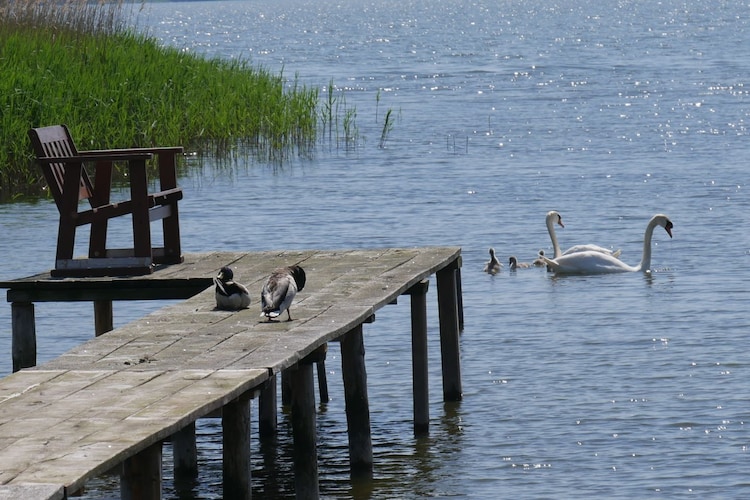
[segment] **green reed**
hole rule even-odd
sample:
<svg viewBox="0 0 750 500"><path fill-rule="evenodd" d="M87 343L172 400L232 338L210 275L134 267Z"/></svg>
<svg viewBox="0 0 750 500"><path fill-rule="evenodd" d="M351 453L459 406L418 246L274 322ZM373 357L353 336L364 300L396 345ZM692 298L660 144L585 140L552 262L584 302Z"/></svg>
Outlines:
<svg viewBox="0 0 750 500"><path fill-rule="evenodd" d="M383 149L387 140L389 133L393 129L394 123L392 116L392 110L390 107L386 112L384 119L379 142L379 148Z"/></svg>
<svg viewBox="0 0 750 500"><path fill-rule="evenodd" d="M123 4L91 3L81 0L69 0L63 3L38 0L15 2L0 0L0 137L0 197L19 191L24 186L40 183L40 174L34 166L27 134L29 127L66 123L82 149L170 145L181 145L196 153L222 156L239 147L267 159L279 159L298 149L307 151L315 145L318 123L318 90L299 85L296 78L291 81L241 60L207 59L175 49L162 47L155 40L123 29L116 9Z"/></svg>

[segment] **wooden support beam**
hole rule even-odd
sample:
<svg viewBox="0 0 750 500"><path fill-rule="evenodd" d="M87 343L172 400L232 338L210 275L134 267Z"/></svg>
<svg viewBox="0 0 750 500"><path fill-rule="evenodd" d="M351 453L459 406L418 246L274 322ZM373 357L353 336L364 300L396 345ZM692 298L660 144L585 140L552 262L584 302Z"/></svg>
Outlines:
<svg viewBox="0 0 750 500"><path fill-rule="evenodd" d="M175 485L190 486L198 475L198 467L196 437L196 426L194 421L176 433L172 437Z"/></svg>
<svg viewBox="0 0 750 500"><path fill-rule="evenodd" d="M365 367L365 354L362 324L356 327L341 337L342 378L343 378L348 429L351 478L371 478L373 470L373 459L368 395L367 390L367 377Z"/></svg>
<svg viewBox="0 0 750 500"><path fill-rule="evenodd" d="M113 328L113 304L111 300L94 300L94 307L95 336L99 336L112 330Z"/></svg>
<svg viewBox="0 0 750 500"><path fill-rule="evenodd" d="M259 403L259 435L261 439L272 437L277 433L277 427L278 423L277 416L277 379L276 375L272 375L264 384L260 392Z"/></svg>
<svg viewBox="0 0 750 500"><path fill-rule="evenodd" d="M455 262L436 273L441 346L441 355L443 379L443 393L445 401L458 401L462 399L462 389L460 365L459 323L457 290L457 264Z"/></svg>
<svg viewBox="0 0 750 500"><path fill-rule="evenodd" d="M287 406L291 405L292 399L292 384L289 371L287 369L281 373L281 397L283 406Z"/></svg>
<svg viewBox="0 0 750 500"><path fill-rule="evenodd" d="M325 359L328 345L324 344L311 354L310 361L314 361L316 365L316 369L320 398L321 403L328 403L330 400L327 384L327 375L325 369ZM281 374L281 383L282 405L287 406L291 404L291 384L286 371Z"/></svg>
<svg viewBox="0 0 750 500"><path fill-rule="evenodd" d="M12 324L12 351L13 373L25 368L36 366L36 336L35 323L34 304L30 302L12 302L11 306Z"/></svg>
<svg viewBox="0 0 750 500"><path fill-rule="evenodd" d="M305 357L305 362L311 363L315 363L317 376L320 399L321 404L328 403L330 399L329 397L327 383L327 376L325 370L325 360L327 356L328 344L324 343L318 347L312 352Z"/></svg>
<svg viewBox="0 0 750 500"><path fill-rule="evenodd" d="M315 395L312 363L302 361L287 370L291 385L291 401L294 453L295 481L296 500L317 500L319 496L315 400Z"/></svg>
<svg viewBox="0 0 750 500"><path fill-rule="evenodd" d="M222 418L223 450L223 498L229 500L243 500L251 498L251 472L250 457L251 423L250 406L252 393L248 392L223 407Z"/></svg>
<svg viewBox="0 0 750 500"><path fill-rule="evenodd" d="M414 427L414 436L426 435L429 431L429 400L428 367L427 324L427 315L426 296L429 284L429 280L423 280L407 292L411 298L411 323L412 357Z"/></svg>
<svg viewBox="0 0 750 500"><path fill-rule="evenodd" d="M462 290L461 267L461 259L459 256L456 271L456 278L457 298L458 316L459 328L459 332L463 332L464 328L464 314L463 303Z"/></svg>
<svg viewBox="0 0 750 500"><path fill-rule="evenodd" d="M124 461L122 466L120 486L121 500L160 500L162 485L162 443L159 441Z"/></svg>
<svg viewBox="0 0 750 500"><path fill-rule="evenodd" d="M316 362L316 369L318 384L320 400L321 404L327 404L330 400L327 383L327 377L325 363L325 358L324 358Z"/></svg>

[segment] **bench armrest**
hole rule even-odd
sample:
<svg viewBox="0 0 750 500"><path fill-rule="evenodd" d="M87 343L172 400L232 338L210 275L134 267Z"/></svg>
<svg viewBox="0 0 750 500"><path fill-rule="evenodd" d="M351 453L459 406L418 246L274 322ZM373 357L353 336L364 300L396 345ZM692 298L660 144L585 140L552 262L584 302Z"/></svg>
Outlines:
<svg viewBox="0 0 750 500"><path fill-rule="evenodd" d="M172 147L149 147L129 148L98 150L93 150L79 151L79 154L87 155L116 154L131 154L150 153L154 154L165 153L181 154L185 149L181 146L176 146Z"/></svg>
<svg viewBox="0 0 750 500"><path fill-rule="evenodd" d="M93 162L104 161L129 161L142 160L144 161L153 158L153 154L144 152L145 153L115 154L80 154L76 156L58 157L49 157L37 158L36 161L40 163L50 164L59 163Z"/></svg>

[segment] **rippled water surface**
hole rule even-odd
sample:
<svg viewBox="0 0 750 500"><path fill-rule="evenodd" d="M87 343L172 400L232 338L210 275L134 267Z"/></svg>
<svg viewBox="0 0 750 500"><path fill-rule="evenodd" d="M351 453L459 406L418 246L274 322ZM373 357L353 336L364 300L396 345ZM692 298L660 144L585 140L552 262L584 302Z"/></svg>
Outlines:
<svg viewBox="0 0 750 500"><path fill-rule="evenodd" d="M750 249L747 194L750 108L749 5L739 2L512 1L480 2L419 1L319 2L257 0L151 4L137 14L137 26L165 43L211 57L244 58L326 93L332 81L336 99L355 110L359 141L347 148L325 139L313 158L291 158L281 166L240 159L230 166L198 166L180 181L187 192L180 210L185 251L461 245L466 326L461 338L463 402L442 403L434 282L429 293L431 426L428 438L413 438L408 297L383 310L365 332L376 476L370 484L350 483L338 345L332 345L327 363L332 401L318 413L321 492L324 498L404 498L438 496L489 498L635 498L654 497L745 498L750 492L747 469L750 440L750 322L747 310ZM552 251L543 216L552 208L561 212L566 227L557 229L563 247L590 242L621 249L624 262L638 263L647 220L655 213L667 213L674 223L673 240L659 227L654 236L653 273L557 278L538 268L489 276L481 271L491 245L505 263L511 254L530 262L539 250ZM28 275L52 266L56 228L55 205L45 201L0 206L2 279ZM93 335L91 306L37 304L40 359L49 359ZM265 453L253 442L255 498L293 496L288 415L282 414L278 449ZM188 497L221 498L221 423L209 420L199 423L201 474ZM10 307L0 308L1 371L10 373ZM162 304L117 303L114 310L118 324L138 318ZM116 477L94 481L84 498L117 497ZM176 499L165 445L165 497ZM382 149L379 142L387 109L395 120Z"/></svg>

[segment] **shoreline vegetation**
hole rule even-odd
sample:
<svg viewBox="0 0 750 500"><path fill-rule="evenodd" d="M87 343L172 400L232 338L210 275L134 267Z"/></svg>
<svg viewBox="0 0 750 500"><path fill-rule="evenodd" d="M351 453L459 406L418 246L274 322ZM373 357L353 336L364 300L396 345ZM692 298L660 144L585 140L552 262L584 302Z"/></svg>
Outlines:
<svg viewBox="0 0 750 500"><path fill-rule="evenodd" d="M209 155L225 158L238 151L268 160L282 160L292 153L308 154L317 140L319 92L250 65L248 61L210 59L159 45L157 41L126 28L124 8L140 8L120 0L92 3L84 0L0 0L0 132L0 202L43 192L44 183L39 169L35 166L27 134L28 128L61 123L68 124L80 150L167 145L181 145L198 156Z"/></svg>

